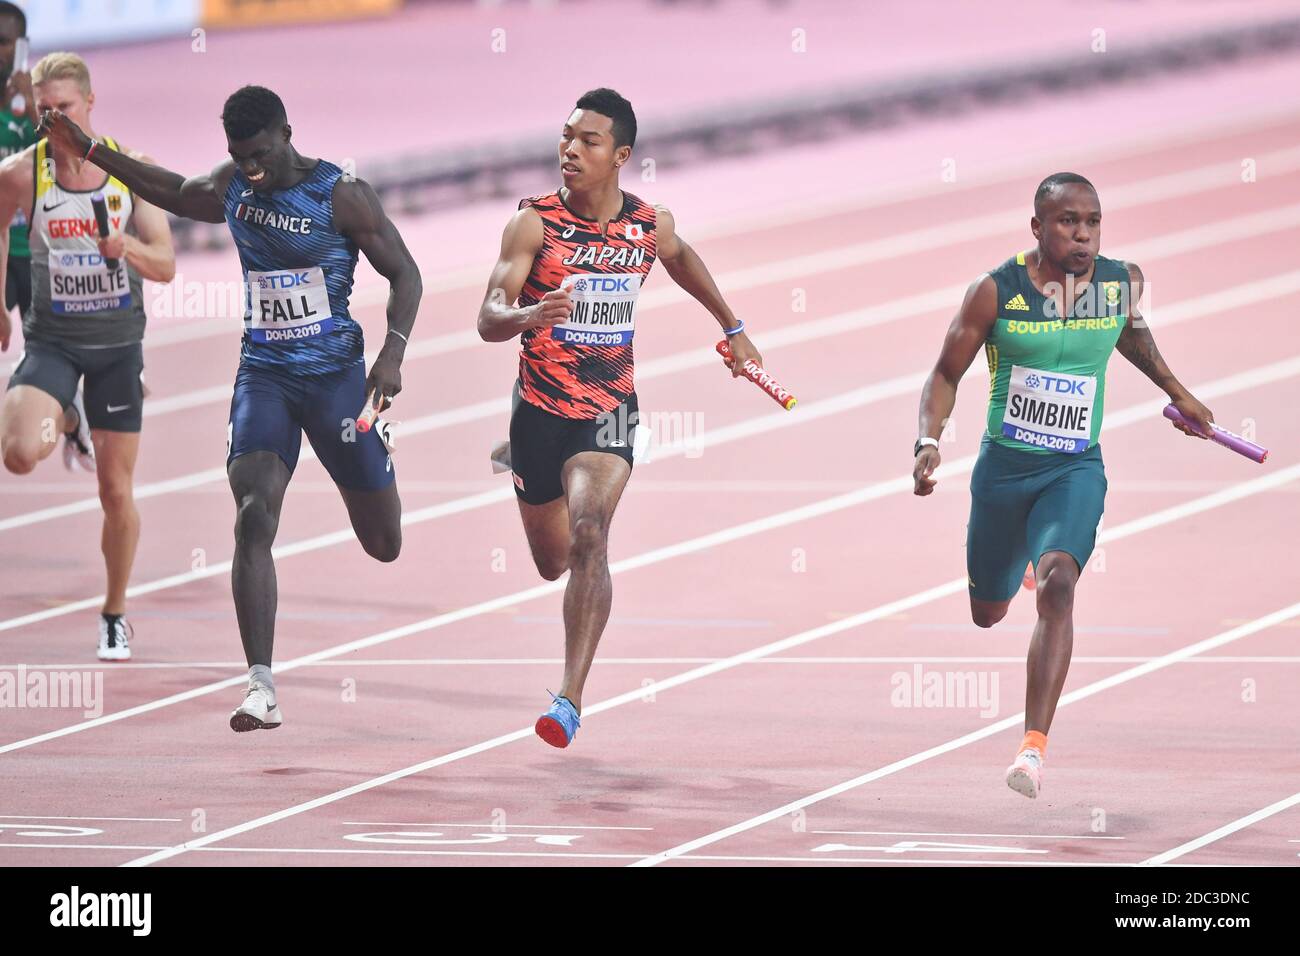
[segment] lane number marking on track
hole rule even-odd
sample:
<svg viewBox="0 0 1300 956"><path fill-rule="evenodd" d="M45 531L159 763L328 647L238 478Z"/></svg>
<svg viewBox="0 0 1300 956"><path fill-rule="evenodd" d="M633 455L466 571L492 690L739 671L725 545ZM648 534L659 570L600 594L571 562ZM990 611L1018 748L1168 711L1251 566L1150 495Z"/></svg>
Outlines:
<svg viewBox="0 0 1300 956"><path fill-rule="evenodd" d="M0 835L7 834L17 837L28 839L55 838L75 838L99 835L105 831L96 828L32 823L19 824L11 823L0 823Z"/></svg>
<svg viewBox="0 0 1300 956"><path fill-rule="evenodd" d="M580 838L582 834L548 834L493 832L476 832L460 837L449 837L439 830L395 830L344 834L343 838L352 842L431 846L500 844L511 840L520 841L531 841L536 844L546 846L572 847L574 841Z"/></svg>
<svg viewBox="0 0 1300 956"><path fill-rule="evenodd" d="M889 846L857 845L830 843L811 848L813 853L852 852L881 852L895 854L914 852L939 853L969 853L1048 854L1048 850L989 845L920 841L901 841Z"/></svg>

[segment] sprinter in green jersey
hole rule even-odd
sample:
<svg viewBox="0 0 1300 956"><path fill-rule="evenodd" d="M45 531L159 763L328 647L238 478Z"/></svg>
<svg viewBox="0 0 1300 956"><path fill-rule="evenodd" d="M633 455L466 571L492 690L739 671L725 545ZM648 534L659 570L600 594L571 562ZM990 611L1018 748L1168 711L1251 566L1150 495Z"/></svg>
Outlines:
<svg viewBox="0 0 1300 956"><path fill-rule="evenodd" d="M1136 265L1099 256L1101 211L1095 187L1076 173L1057 173L1044 180L1036 191L1031 229L1038 247L1017 255L973 282L949 330L938 361L923 389L914 457L915 495L931 494L940 457L937 441L954 407L958 382L981 347L986 351L991 379L987 426L971 480L972 501L967 536L967 559L971 615L978 627L991 627L1004 617L1031 562L1039 616L1028 651L1025 736L1006 777L1009 787L1030 798L1038 796L1049 729L1069 667L1073 637L1072 607L1076 583L1092 552L1104 505L1106 482L1098 438L1102 420L1107 362L1115 349L1151 379L1204 434L1177 422L1174 426L1194 437L1207 436L1214 415L1182 386L1164 362L1137 308L1144 276Z"/></svg>
<svg viewBox="0 0 1300 956"><path fill-rule="evenodd" d="M16 62L15 58L20 42L25 42L27 28L25 15L21 8L6 0L0 0L0 160L21 152L36 142L35 126L39 122L31 79L25 64ZM4 294L4 315L0 317L0 339L8 340L9 312L17 306L21 317L31 306L31 278L26 219L23 211L18 211L9 225L9 247ZM19 101L23 104L20 112L14 112Z"/></svg>

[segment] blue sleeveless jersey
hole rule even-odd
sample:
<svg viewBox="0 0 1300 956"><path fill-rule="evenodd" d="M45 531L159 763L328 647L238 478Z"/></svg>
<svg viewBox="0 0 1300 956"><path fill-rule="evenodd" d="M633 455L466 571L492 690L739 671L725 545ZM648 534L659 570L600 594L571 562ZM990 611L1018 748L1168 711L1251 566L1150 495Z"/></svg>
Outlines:
<svg viewBox="0 0 1300 956"><path fill-rule="evenodd" d="M322 159L303 181L289 189L257 194L241 172L236 171L224 195L225 217L239 253L245 281L245 330L241 351L241 364L301 375L326 375L364 361L362 328L349 315L348 303L358 256L357 246L333 228L332 192L343 171Z"/></svg>

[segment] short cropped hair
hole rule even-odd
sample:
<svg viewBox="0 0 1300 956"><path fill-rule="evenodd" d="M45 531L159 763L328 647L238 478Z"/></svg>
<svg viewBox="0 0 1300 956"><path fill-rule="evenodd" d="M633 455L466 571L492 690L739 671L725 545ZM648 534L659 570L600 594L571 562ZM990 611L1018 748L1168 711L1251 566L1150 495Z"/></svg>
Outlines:
<svg viewBox="0 0 1300 956"><path fill-rule="evenodd" d="M593 111L609 117L612 121L612 130L615 146L634 146L637 133L637 122L631 103L616 91L608 88L598 88L584 93L578 100L574 108Z"/></svg>
<svg viewBox="0 0 1300 956"><path fill-rule="evenodd" d="M34 87L55 80L74 80L78 85L82 94L88 96L91 92L90 72L87 65L81 57L72 52L52 52L41 58L32 69L32 79Z"/></svg>
<svg viewBox="0 0 1300 956"><path fill-rule="evenodd" d="M1058 172L1047 177L1038 185L1034 198L1034 206L1036 215L1041 209L1042 204L1050 198L1052 193L1059 187L1071 184L1081 184L1086 186L1095 193L1096 189L1088 179L1079 174L1070 172Z"/></svg>
<svg viewBox="0 0 1300 956"><path fill-rule="evenodd" d="M265 87L249 85L241 88L229 96L225 102L221 118L227 136L233 140L246 140L269 128L286 123L287 118L284 104L278 95Z"/></svg>

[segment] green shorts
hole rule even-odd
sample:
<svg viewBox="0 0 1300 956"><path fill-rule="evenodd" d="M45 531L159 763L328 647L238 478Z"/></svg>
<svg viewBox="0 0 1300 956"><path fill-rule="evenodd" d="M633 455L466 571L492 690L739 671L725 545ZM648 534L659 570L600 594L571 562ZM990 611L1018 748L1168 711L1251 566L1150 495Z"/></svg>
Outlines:
<svg viewBox="0 0 1300 956"><path fill-rule="evenodd" d="M1097 528L1103 513L1107 485L1100 447L1097 443L1081 454L1027 452L997 444L985 435L971 478L971 509L967 532L967 566L970 595L979 600L995 602L1007 601L1016 594L1029 561L1036 566L1043 553L1056 550L1070 554L1082 570L1094 549Z"/></svg>

